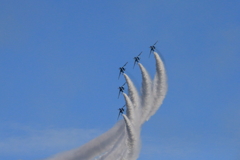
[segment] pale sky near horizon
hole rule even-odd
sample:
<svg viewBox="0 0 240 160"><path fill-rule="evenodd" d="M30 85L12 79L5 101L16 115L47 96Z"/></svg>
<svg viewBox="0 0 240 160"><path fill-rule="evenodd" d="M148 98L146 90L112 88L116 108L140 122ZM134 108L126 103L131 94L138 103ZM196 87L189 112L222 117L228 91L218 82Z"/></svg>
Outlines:
<svg viewBox="0 0 240 160"><path fill-rule="evenodd" d="M119 108L125 104L122 96L118 99L118 87L124 83L123 76L118 80L119 68L127 62L126 72L140 91L141 81L140 72L137 66L133 69L133 57L138 55L142 50L141 61L153 78L155 71L155 62L153 56L148 59L149 47L158 40L156 47L163 57L167 71L169 88L166 98L158 112L142 127L142 149L138 160L209 160L213 159L222 160L240 160L240 40L240 1L234 0L205 0L199 1L181 0L117 1L81 1L45 0L41 1L31 0L0 0L0 142L0 159L7 160L39 160L67 150L76 148L110 129L116 122Z"/></svg>

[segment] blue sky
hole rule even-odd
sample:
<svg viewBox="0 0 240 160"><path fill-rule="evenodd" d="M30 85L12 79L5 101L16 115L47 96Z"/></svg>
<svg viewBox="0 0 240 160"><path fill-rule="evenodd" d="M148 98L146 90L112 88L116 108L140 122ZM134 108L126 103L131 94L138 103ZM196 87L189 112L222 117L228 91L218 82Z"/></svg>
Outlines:
<svg viewBox="0 0 240 160"><path fill-rule="evenodd" d="M117 109L124 104L123 96L117 99L118 92L117 88L125 82L122 76L118 81L118 68L127 62L127 72L139 90L141 83L140 72L138 68L132 69L134 57L142 51L141 62L153 77L155 70L155 63L153 57L148 58L149 46L158 41L156 46L163 56L167 71L169 88L167 96L159 111L142 127L142 149L139 160L151 159L184 160L227 159L236 160L240 158L240 103L239 99L240 83L240 2L236 0L210 0L195 1L185 0L181 1L177 0L121 1L64 1L60 0L38 1L34 0L28 1L1 0L0 5L0 138L0 159L9 160L36 160L45 158L60 152L78 147L111 128L116 123Z"/></svg>

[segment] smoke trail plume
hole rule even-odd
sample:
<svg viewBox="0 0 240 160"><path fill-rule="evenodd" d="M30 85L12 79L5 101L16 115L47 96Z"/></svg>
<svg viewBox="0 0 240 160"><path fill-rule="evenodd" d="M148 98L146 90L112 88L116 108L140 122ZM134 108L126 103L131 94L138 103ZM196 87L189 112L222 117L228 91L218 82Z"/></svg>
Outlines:
<svg viewBox="0 0 240 160"><path fill-rule="evenodd" d="M127 151L126 159L131 160L133 160L137 158L138 157L139 147L139 133L137 132L138 130L134 127L137 127L133 125L127 117L127 116L123 114L123 117L125 121L126 125L126 130L128 134L126 135L128 135L127 144L127 146L128 150L127 148L128 153Z"/></svg>
<svg viewBox="0 0 240 160"><path fill-rule="evenodd" d="M128 94L127 96L124 92L123 95L125 99L127 109L126 114L127 112L127 116L132 123L134 119L134 107L132 103L132 102L128 96Z"/></svg>
<svg viewBox="0 0 240 160"><path fill-rule="evenodd" d="M139 67L142 75L142 79L141 98L136 88L130 78L125 74L124 75L126 81L128 86L128 95L124 93L123 94L126 104L127 111L125 116L123 113L123 120L119 121L114 127L105 133L79 148L59 154L51 158L45 160L135 160L138 158L141 146L140 134L141 132L141 127L144 122L150 119L151 116L158 110L164 99L166 95L167 89L167 80L166 71L162 60L156 52L154 52L154 56L156 61L156 74L153 81L151 79L147 71L142 64L139 63Z"/></svg>
<svg viewBox="0 0 240 160"><path fill-rule="evenodd" d="M148 119L158 110L164 99L166 95L167 91L167 80L166 71L162 60L159 55L155 52L154 53L154 54L156 62L156 74L154 79L153 92L153 98L154 98L153 102L153 106L150 111L150 113L148 117Z"/></svg>
<svg viewBox="0 0 240 160"><path fill-rule="evenodd" d="M129 153L129 154L133 154L134 144L136 140L134 128L132 124L129 119L128 119L126 115L123 114L123 117L125 121L126 125L126 129L128 134L127 134L128 136L127 145Z"/></svg>
<svg viewBox="0 0 240 160"><path fill-rule="evenodd" d="M142 109L142 116L141 123L144 123L147 119L148 114L152 104L152 95L151 97L152 89L152 81L147 71L142 64L139 63L139 65L142 75L142 95L141 99Z"/></svg>
<svg viewBox="0 0 240 160"><path fill-rule="evenodd" d="M126 132L123 132L122 135L121 135L113 146L111 150L101 157L99 160L112 160L117 158L115 157L119 157L120 154L120 157L123 153L124 152L126 151L126 148L124 148L125 144L125 141L122 140L126 138Z"/></svg>
<svg viewBox="0 0 240 160"><path fill-rule="evenodd" d="M128 86L128 94L131 100L133 105L135 108L139 106L139 96L136 88L130 78L125 74L124 75L124 76Z"/></svg>

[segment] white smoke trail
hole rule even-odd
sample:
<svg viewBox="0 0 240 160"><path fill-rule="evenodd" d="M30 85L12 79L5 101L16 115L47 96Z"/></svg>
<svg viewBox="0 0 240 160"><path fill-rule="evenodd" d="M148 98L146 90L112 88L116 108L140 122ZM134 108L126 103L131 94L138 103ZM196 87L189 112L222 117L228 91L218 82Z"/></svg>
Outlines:
<svg viewBox="0 0 240 160"><path fill-rule="evenodd" d="M133 109L134 113L134 119L131 121L128 116L124 115L123 115L126 125L126 130L128 134L127 147L128 145L127 155L126 153L125 159L130 160L134 160L138 158L140 147L140 134L141 118L141 108L139 96L138 92L130 78L125 74L124 75L125 79L128 85L128 94L132 103L134 107ZM127 104L129 100L126 95L126 99L125 100ZM128 110L127 113L129 113Z"/></svg>
<svg viewBox="0 0 240 160"><path fill-rule="evenodd" d="M135 131L138 131L135 127L130 121L127 116L123 114L123 117L125 121L126 125L126 129L128 134L127 145L128 149L126 150L128 151L125 159L131 160L135 160L138 156L139 152L138 154L139 150L138 151L139 147L139 143L138 141L140 140L139 135L140 134Z"/></svg>
<svg viewBox="0 0 240 160"><path fill-rule="evenodd" d="M151 97L152 89L152 82L150 77L147 71L142 64L139 63L138 65L139 65L142 75L142 96L141 98L142 102L141 100L142 108L142 117L141 121L143 121L140 123L144 123L147 119L147 117L149 113L150 109L152 105L152 95Z"/></svg>
<svg viewBox="0 0 240 160"><path fill-rule="evenodd" d="M131 100L133 105L134 105L135 108L139 106L139 97L138 92L136 88L130 78L125 74L124 75L124 76L128 86L128 95Z"/></svg>
<svg viewBox="0 0 240 160"><path fill-rule="evenodd" d="M109 160L115 159L118 154L119 157L119 154L123 148L126 148L126 142L128 145L127 154L121 158L129 160L132 159L137 159L133 157L137 155L136 152L139 147L134 147L138 144L136 140L140 138L137 138L140 133L135 133L135 131L136 131L140 132L134 128L132 124L136 124L138 123L133 121L137 119L136 118L134 112L136 110L138 110L139 106L138 100L139 101L138 93L130 78L126 75L125 77L128 85L130 96L131 94L131 98L130 100L129 96L124 93L123 94L123 95L125 99L127 109L126 114L127 112L127 116L123 115L124 118L127 125L126 124L127 134L128 134L127 139L122 139L122 141L119 141L117 145L118 145L118 149L117 151L116 149L114 154L113 151L108 154L108 153L100 158L106 160L110 159ZM136 105L134 106L132 102L133 101L134 101Z"/></svg>
<svg viewBox="0 0 240 160"><path fill-rule="evenodd" d="M125 99L127 110L126 112L127 116L132 123L134 119L134 107L131 100L130 99L124 92L123 95Z"/></svg>
<svg viewBox="0 0 240 160"><path fill-rule="evenodd" d="M125 145L126 141L126 132L123 132L122 134L117 141L116 144L114 144L113 148L106 154L102 156L99 160L112 160L119 156L119 155L123 154L124 151L126 151Z"/></svg>
<svg viewBox="0 0 240 160"><path fill-rule="evenodd" d="M127 110L125 115L123 114L124 121L119 122L111 129L107 132L102 135L79 148L74 150L69 151L55 156L55 157L47 159L48 160L101 160L136 160L139 154L141 146L140 136L141 128L142 124L152 116L158 110L164 99L167 91L167 78L165 68L163 62L159 56L156 52L154 52L156 63L156 73L153 83L146 69L140 63L139 65L142 75L142 94L140 99L138 92L130 78L125 74L124 74L128 87L128 95L122 93L125 99Z"/></svg>
<svg viewBox="0 0 240 160"><path fill-rule="evenodd" d="M164 98L165 98L167 91L167 80L166 71L163 62L159 56L155 51L154 54L156 62L156 74L154 79L153 92L153 103L152 107L150 111L150 114L148 115L148 119L157 111L162 103Z"/></svg>
<svg viewBox="0 0 240 160"><path fill-rule="evenodd" d="M141 111L140 100L138 92L131 79L125 74L124 75L124 76L128 86L128 96L130 99L134 107L134 113L135 111L134 115L135 119L134 117L134 125L141 125L141 123L137 123L140 121L141 117Z"/></svg>

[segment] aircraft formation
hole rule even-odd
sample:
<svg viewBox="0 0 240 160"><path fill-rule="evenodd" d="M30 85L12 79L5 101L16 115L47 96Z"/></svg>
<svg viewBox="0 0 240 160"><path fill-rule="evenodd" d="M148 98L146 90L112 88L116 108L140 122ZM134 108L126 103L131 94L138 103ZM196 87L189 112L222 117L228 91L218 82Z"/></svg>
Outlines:
<svg viewBox="0 0 240 160"><path fill-rule="evenodd" d="M124 75L125 69L126 71L125 67L128 63L127 61L122 67L119 67L119 71L120 69L118 78L118 80L123 73ZM134 63L133 68L134 68L136 63L139 63L140 59L140 55L143 53L141 52L138 54L139 55L133 58L134 59ZM152 53L154 52L156 48L155 45L156 45L158 41L156 41L153 45L149 47L150 49L149 58L151 54ZM123 85L118 87L119 91L118 97L119 99L120 93L123 93L125 88L124 87L125 83L126 85L126 81ZM119 118L120 114L123 114L125 105L123 107L118 109L119 111L118 117L117 119Z"/></svg>

